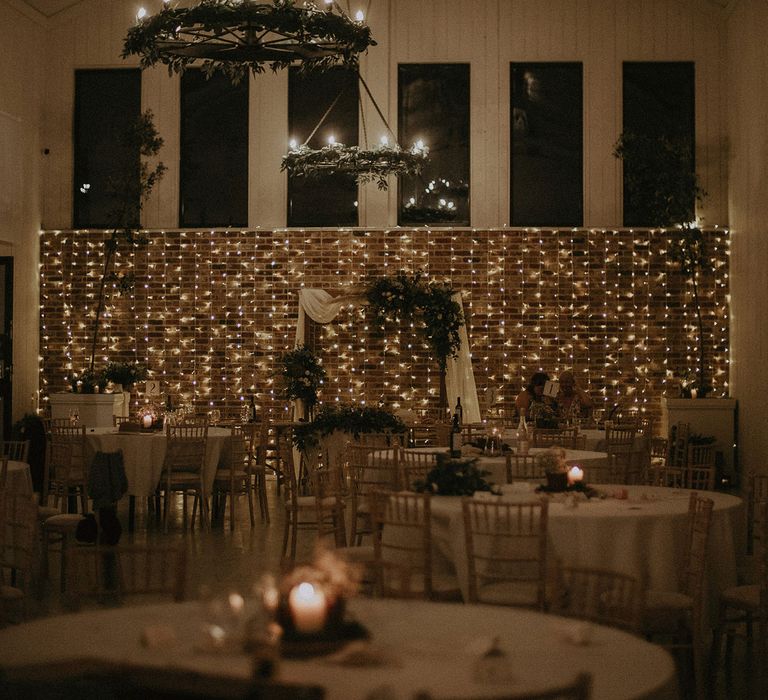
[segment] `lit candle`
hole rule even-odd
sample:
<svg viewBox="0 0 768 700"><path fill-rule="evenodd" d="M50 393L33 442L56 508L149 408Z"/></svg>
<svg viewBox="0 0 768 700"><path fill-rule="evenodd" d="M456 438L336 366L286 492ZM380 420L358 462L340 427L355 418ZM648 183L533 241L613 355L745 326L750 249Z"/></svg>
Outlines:
<svg viewBox="0 0 768 700"><path fill-rule="evenodd" d="M583 480L584 474L583 470L578 466L575 465L568 470L568 481L569 485L572 485Z"/></svg>
<svg viewBox="0 0 768 700"><path fill-rule="evenodd" d="M324 626L327 614L327 608L326 597L323 591L309 583L304 582L293 588L289 595L289 607L296 630L302 633L314 633L320 631Z"/></svg>
<svg viewBox="0 0 768 700"><path fill-rule="evenodd" d="M145 414L142 419L142 424L145 429L147 429L151 428L152 424L152 416L149 414Z"/></svg>
<svg viewBox="0 0 768 700"><path fill-rule="evenodd" d="M696 399L697 397L697 389L693 388L690 393L691 393L691 397L692 399Z"/></svg>

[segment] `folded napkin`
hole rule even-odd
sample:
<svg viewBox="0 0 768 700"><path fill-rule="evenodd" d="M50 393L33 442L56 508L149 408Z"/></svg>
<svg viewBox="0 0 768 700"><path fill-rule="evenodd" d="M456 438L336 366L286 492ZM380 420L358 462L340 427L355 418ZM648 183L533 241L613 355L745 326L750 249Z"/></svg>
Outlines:
<svg viewBox="0 0 768 700"><path fill-rule="evenodd" d="M325 663L347 666L364 667L394 666L398 667L402 665L401 660L389 652L366 641L362 640L351 642L338 651L324 658Z"/></svg>

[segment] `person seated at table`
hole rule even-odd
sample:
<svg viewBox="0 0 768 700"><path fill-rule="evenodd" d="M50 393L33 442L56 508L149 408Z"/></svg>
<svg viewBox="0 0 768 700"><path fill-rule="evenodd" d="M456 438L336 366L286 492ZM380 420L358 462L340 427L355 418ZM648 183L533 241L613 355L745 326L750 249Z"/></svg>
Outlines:
<svg viewBox="0 0 768 700"><path fill-rule="evenodd" d="M544 389L549 377L547 373L537 372L532 375L530 382L517 397L515 403L519 416L524 417L533 427L546 428L554 428L558 427L557 408L556 404L552 398L544 395Z"/></svg>
<svg viewBox="0 0 768 700"><path fill-rule="evenodd" d="M589 394L577 385L574 374L570 369L561 373L559 379L559 390L556 396L556 400L560 420L570 424L589 417L589 413L593 406L593 402Z"/></svg>

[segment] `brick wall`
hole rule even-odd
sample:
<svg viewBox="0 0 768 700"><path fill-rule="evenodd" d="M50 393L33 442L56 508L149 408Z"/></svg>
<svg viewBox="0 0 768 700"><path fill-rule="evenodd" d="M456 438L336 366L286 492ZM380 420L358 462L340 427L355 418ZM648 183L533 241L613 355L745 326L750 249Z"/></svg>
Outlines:
<svg viewBox="0 0 768 700"><path fill-rule="evenodd" d="M424 230L398 230L152 231L147 247L118 255L114 272L136 275L135 289L124 296L112 293L101 328L98 356L102 361L139 359L168 386L175 399L235 416L242 399L256 393L259 405L284 411L274 379L278 354L294 345L298 289L302 285L342 293L376 275L419 269L462 290L481 408L492 395L511 400L532 371L543 369L551 373L573 366L580 382L601 405L627 404L659 416L661 395L678 395L677 381L670 374L696 368L698 336L688 282L665 256L670 233L641 230ZM321 352L329 377L321 400L347 399L434 410L439 387L436 364L428 357L423 339L406 318L398 327L368 327L364 308L349 308L329 327L309 326L309 342ZM100 274L103 232L49 231L41 233L41 388L43 395L66 388L66 375L85 367ZM717 396L728 393L728 232L720 229L705 232L713 269L700 278L706 324L707 366Z"/></svg>

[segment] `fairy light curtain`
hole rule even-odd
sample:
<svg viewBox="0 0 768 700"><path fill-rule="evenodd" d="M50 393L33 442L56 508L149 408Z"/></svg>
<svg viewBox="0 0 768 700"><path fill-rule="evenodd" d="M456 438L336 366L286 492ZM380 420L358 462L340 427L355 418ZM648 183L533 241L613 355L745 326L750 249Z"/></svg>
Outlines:
<svg viewBox="0 0 768 700"><path fill-rule="evenodd" d="M477 423L481 421L481 417L475 380L473 373L469 340L466 324L460 327L459 333L461 342L457 357L448 359L446 370L446 388L449 404L452 408L457 398L461 396L464 420L469 423ZM357 306L366 304L365 296L361 294L353 294L335 297L325 290L310 288L302 288L299 292L299 307L296 331L295 347L306 343L306 316L317 323L324 324L331 323L338 315L342 308L350 305ZM453 296L454 301L462 305L461 294L457 292ZM300 405L296 411L300 414Z"/></svg>

